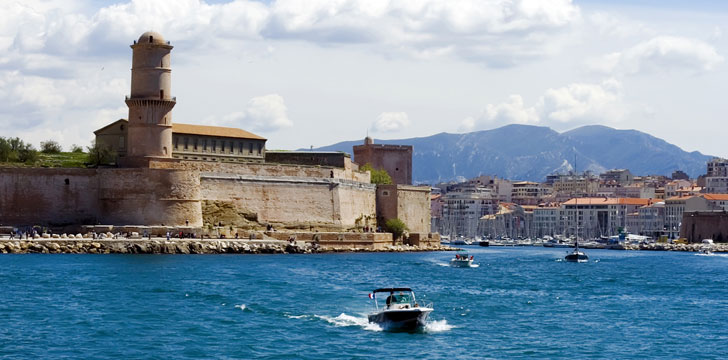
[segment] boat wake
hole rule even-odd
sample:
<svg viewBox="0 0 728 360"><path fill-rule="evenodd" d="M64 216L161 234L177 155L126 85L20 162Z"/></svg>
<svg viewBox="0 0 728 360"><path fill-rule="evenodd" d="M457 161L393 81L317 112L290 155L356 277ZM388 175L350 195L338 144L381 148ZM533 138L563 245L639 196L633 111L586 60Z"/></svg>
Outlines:
<svg viewBox="0 0 728 360"><path fill-rule="evenodd" d="M239 308L242 311L247 312L251 311L250 308L249 310L245 304L240 304L238 305L234 305L235 308Z"/></svg>
<svg viewBox="0 0 728 360"><path fill-rule="evenodd" d="M357 317L349 315L343 313L336 317L315 315L316 318L323 320L337 327L350 327L354 326L362 328L369 331L382 331L383 329L378 325L373 323L369 323L367 317Z"/></svg>
<svg viewBox="0 0 728 360"><path fill-rule="evenodd" d="M431 321L427 322L427 323L424 330L426 333L435 333L446 332L456 327L447 323L447 320L437 320L435 321Z"/></svg>

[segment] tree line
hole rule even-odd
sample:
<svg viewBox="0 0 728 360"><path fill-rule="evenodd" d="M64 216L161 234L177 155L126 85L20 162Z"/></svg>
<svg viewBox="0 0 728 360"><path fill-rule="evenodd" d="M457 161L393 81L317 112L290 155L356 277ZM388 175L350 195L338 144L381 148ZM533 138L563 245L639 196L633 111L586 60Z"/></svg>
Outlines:
<svg viewBox="0 0 728 360"><path fill-rule="evenodd" d="M40 149L38 150L31 144L24 141L18 137L0 137L0 163L22 163L30 165L36 163L39 159L41 154L59 154L63 152L63 148L57 141L51 140L47 140L40 143ZM85 165L93 167L100 165L112 164L115 160L116 154L107 146L92 142L91 146L87 146L86 158ZM69 153L84 153L83 147L74 144L69 147Z"/></svg>

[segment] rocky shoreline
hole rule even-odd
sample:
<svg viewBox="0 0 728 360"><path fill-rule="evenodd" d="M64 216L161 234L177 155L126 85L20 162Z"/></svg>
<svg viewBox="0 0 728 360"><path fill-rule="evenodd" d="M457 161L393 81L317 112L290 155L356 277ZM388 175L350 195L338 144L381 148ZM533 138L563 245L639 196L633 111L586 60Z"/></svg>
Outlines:
<svg viewBox="0 0 728 360"><path fill-rule="evenodd" d="M177 239L153 238L149 239L30 239L19 240L0 239L0 253L7 254L47 253L84 254L301 254L343 252L410 252L433 251L451 251L457 249L445 246L430 246L388 245L381 249L373 249L362 247L336 246L321 246L314 242L267 240L242 240L220 239L201 240L197 239Z"/></svg>

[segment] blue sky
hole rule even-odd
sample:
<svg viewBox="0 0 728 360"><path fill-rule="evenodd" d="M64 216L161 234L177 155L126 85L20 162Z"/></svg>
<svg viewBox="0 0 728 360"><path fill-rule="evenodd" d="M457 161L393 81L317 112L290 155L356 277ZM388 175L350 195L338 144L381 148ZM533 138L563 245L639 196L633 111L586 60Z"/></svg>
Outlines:
<svg viewBox="0 0 728 360"><path fill-rule="evenodd" d="M241 127L269 138L268 148L293 149L363 138L367 132L378 138L399 138L488 129L512 123L546 126L562 131L589 124L642 130L689 150L728 157L720 136L728 106L721 96L728 73L726 32L728 1L676 1L460 0L388 1L384 0L284 1L117 0L113 1L47 0L9 0L0 3L0 51L0 136L19 136L36 144L53 138L66 146L91 143L92 131L128 114L123 99L130 89L131 44L143 31L156 30L172 42L173 93L179 101L172 114L175 122Z"/></svg>

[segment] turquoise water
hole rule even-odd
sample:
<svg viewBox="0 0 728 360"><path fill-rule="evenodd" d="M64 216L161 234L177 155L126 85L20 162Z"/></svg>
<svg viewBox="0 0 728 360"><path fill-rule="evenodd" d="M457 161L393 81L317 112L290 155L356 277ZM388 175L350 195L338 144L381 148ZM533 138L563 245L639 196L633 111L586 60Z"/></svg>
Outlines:
<svg viewBox="0 0 728 360"><path fill-rule="evenodd" d="M398 253L289 255L0 255L0 356L11 358L299 358L312 359L388 357L395 358L663 358L725 358L728 353L728 256L702 256L686 253L586 250L593 261L583 264L561 262L566 249L471 247L479 268L464 269L445 266L452 253ZM373 308L367 294L374 288L388 286L413 286L419 299L435 303L429 326L421 333L387 333L367 323L365 314Z"/></svg>

